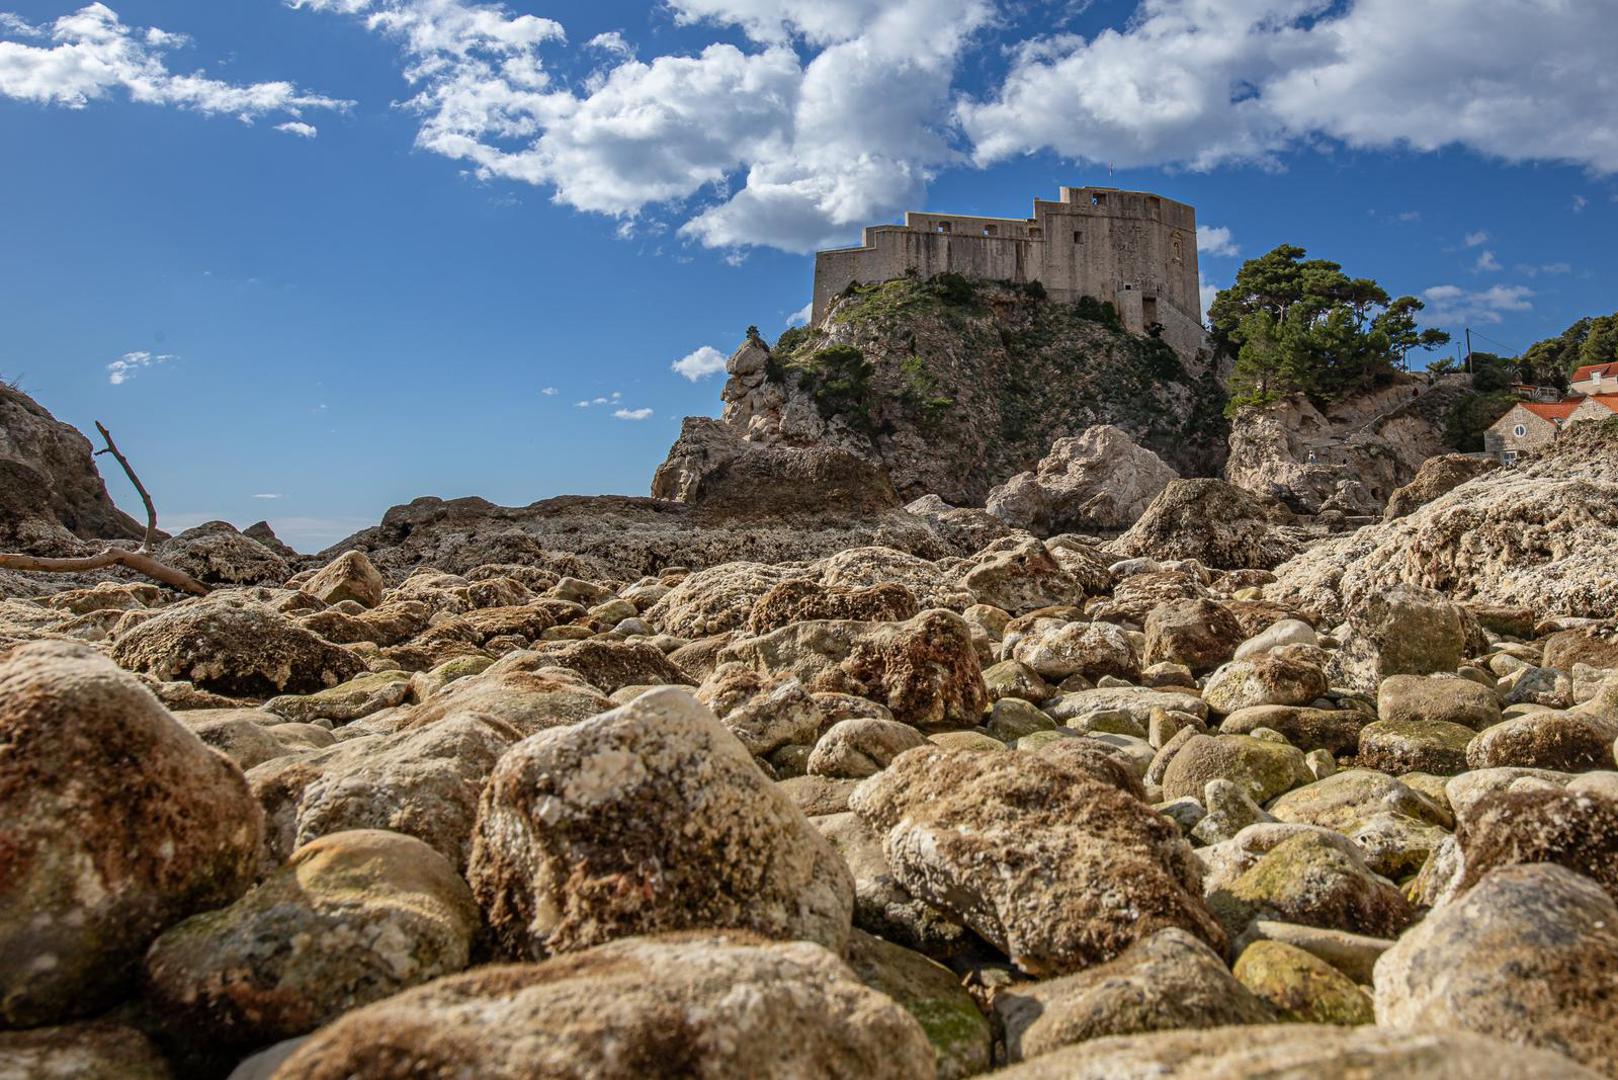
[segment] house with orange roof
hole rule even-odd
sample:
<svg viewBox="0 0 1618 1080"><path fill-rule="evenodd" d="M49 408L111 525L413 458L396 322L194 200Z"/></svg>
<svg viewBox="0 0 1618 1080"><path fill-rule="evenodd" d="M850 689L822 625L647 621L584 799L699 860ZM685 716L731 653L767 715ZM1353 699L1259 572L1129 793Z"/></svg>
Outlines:
<svg viewBox="0 0 1618 1080"><path fill-rule="evenodd" d="M1549 445L1563 427L1586 420L1607 418L1618 414L1618 391L1610 394L1596 395L1554 403L1518 402L1488 429L1484 437L1486 451L1507 464L1514 463L1522 453ZM1613 390L1618 390L1618 382L1613 382Z"/></svg>
<svg viewBox="0 0 1618 1080"><path fill-rule="evenodd" d="M1573 393L1591 397L1618 394L1618 361L1589 365L1578 368L1571 377L1569 389Z"/></svg>

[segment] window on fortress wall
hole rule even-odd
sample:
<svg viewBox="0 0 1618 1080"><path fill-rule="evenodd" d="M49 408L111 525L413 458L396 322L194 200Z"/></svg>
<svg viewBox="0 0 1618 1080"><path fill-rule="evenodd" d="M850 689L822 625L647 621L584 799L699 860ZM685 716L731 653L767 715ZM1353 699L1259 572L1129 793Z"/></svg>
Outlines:
<svg viewBox="0 0 1618 1080"><path fill-rule="evenodd" d="M1105 205L1106 201L1106 196L1103 194L1092 194L1091 199L1091 207L1100 207Z"/></svg>
<svg viewBox="0 0 1618 1080"><path fill-rule="evenodd" d="M937 232L944 234L947 234L951 232L951 224L948 222L941 222L937 224Z"/></svg>
<svg viewBox="0 0 1618 1080"><path fill-rule="evenodd" d="M997 233L997 226L991 224L983 226L982 234L987 237L994 237Z"/></svg>
<svg viewBox="0 0 1618 1080"><path fill-rule="evenodd" d="M1177 263L1183 261L1183 243L1181 239L1177 237L1172 241L1172 255L1173 261Z"/></svg>
<svg viewBox="0 0 1618 1080"><path fill-rule="evenodd" d="M1084 243L1084 235L1082 231L1078 231L1076 230L1073 235L1073 241L1075 245L1080 245Z"/></svg>
<svg viewBox="0 0 1618 1080"><path fill-rule="evenodd" d="M1157 197L1149 197L1147 201L1148 210L1155 214L1160 213L1161 209L1161 200Z"/></svg>
<svg viewBox="0 0 1618 1080"><path fill-rule="evenodd" d="M1042 227L1032 226L1027 229L1027 235L1029 239L1042 239Z"/></svg>

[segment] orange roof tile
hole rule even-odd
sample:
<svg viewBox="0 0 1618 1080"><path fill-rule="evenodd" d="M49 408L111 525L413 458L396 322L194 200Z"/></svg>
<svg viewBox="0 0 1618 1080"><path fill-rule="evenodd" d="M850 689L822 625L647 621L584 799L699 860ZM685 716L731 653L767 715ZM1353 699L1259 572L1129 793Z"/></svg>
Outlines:
<svg viewBox="0 0 1618 1080"><path fill-rule="evenodd" d="M1583 401L1572 402L1546 403L1531 403L1527 402L1519 403L1521 407L1544 419L1555 421L1566 419Z"/></svg>
<svg viewBox="0 0 1618 1080"><path fill-rule="evenodd" d="M1589 401L1593 401L1608 408L1611 411L1618 413L1618 394L1611 395L1598 395L1583 399Z"/></svg>
<svg viewBox="0 0 1618 1080"><path fill-rule="evenodd" d="M1618 361L1599 364L1589 365L1578 368L1573 375L1571 381L1576 382L1588 381L1598 372L1605 378L1611 376L1618 376Z"/></svg>

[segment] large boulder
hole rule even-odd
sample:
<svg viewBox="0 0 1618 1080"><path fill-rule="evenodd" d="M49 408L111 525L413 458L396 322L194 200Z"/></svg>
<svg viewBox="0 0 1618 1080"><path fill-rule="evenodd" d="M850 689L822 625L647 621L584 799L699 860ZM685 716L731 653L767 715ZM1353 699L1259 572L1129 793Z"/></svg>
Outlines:
<svg viewBox="0 0 1618 1080"><path fill-rule="evenodd" d="M163 542L156 552L159 559L209 585L281 584L292 572L287 560L276 552L238 531L226 521L212 521L191 528Z"/></svg>
<svg viewBox="0 0 1618 1080"><path fill-rule="evenodd" d="M1111 675L1131 682L1138 681L1141 671L1141 659L1128 634L1115 624L1102 622L1072 622L1053 626L1039 634L1025 637L1014 646L1012 656L1042 677L1058 683L1070 676L1079 675L1092 681Z"/></svg>
<svg viewBox="0 0 1618 1080"><path fill-rule="evenodd" d="M306 693L338 685L367 670L359 656L329 642L268 607L250 602L238 604L210 598L175 606L142 621L117 637L111 656L122 667L163 681L188 680L200 688L235 697L266 698L285 693Z"/></svg>
<svg viewBox="0 0 1618 1080"><path fill-rule="evenodd" d="M1385 953L1375 967L1375 1001L1378 1024L1476 1032L1528 1046L1557 1051L1609 1077L1618 1072L1618 996L1612 992L1613 971L1618 971L1618 906L1599 884L1559 865L1509 865L1493 870L1460 899L1436 909Z"/></svg>
<svg viewBox="0 0 1618 1080"><path fill-rule="evenodd" d="M468 875L500 952L507 957L535 958L583 949L618 937L671 930L746 929L772 937L813 939L841 952L851 924L854 885L842 860L785 794L764 776L745 747L688 693L661 688L589 721L536 734L508 752L492 772L480 805Z"/></svg>
<svg viewBox="0 0 1618 1080"><path fill-rule="evenodd" d="M788 625L764 635L735 641L719 652L719 663L740 663L764 674L791 675L813 691L855 694L885 705L896 719L926 730L976 726L989 704L980 664L970 629L960 616L945 610L928 610L907 621L878 623L838 620L819 620Z"/></svg>
<svg viewBox="0 0 1618 1080"><path fill-rule="evenodd" d="M543 1076L636 1080L650 1076L682 1076L714 1080L741 1076L857 1077L869 1080L913 1080L934 1075L934 1051L922 1026L893 999L862 984L836 955L815 943L768 943L743 933L630 938L536 964L487 967L422 986L345 1015L310 1038L280 1067L275 1080L417 1080L425 1076L473 1075L483 1080L523 1080Z"/></svg>
<svg viewBox="0 0 1618 1080"><path fill-rule="evenodd" d="M827 586L814 579L799 578L785 581L769 589L754 603L747 620L747 629L753 635L761 635L796 622L833 619L875 621L905 621L919 613L916 598L901 584L888 582L867 587Z"/></svg>
<svg viewBox="0 0 1618 1080"><path fill-rule="evenodd" d="M523 736L519 730L497 718L470 711L384 735L346 740L316 751L273 759L249 771L248 779L267 816L263 861L267 869L286 863L295 850L324 835L353 829L384 829L419 838L461 870L467 865L479 796L497 760Z"/></svg>
<svg viewBox="0 0 1618 1080"><path fill-rule="evenodd" d="M1384 511L1384 521L1391 521L1406 516L1464 483L1500 467L1500 463L1493 458L1480 458L1465 454L1446 454L1433 457L1423 462L1412 481L1392 492Z"/></svg>
<svg viewBox="0 0 1618 1080"><path fill-rule="evenodd" d="M103 1009L119 999L149 942L168 926L195 912L229 903L251 884L264 819L240 770L178 723L138 680L82 646L51 642L17 647L0 664L0 913L0 1026L35 1026Z"/></svg>
<svg viewBox="0 0 1618 1080"><path fill-rule="evenodd" d="M301 590L329 604L335 604L345 600L352 600L367 608L376 608L383 600L384 582L380 573L362 551L349 551L324 566L300 586Z"/></svg>
<svg viewBox="0 0 1618 1080"><path fill-rule="evenodd" d="M1128 531L1108 546L1109 550L1123 558L1146 556L1158 559L1194 559L1213 569L1271 569L1296 554L1297 542L1280 534L1276 527L1292 523L1289 512L1237 487L1216 479L1190 479L1170 482Z"/></svg>
<svg viewBox="0 0 1618 1080"><path fill-rule="evenodd" d="M1123 531L1136 521L1160 492L1179 475L1152 451L1138 446L1124 430L1111 425L1097 425L1074 437L1057 439L1034 470L1017 474L989 492L985 509L1007 525L1047 536L1064 532L1103 533Z"/></svg>
<svg viewBox="0 0 1618 1080"><path fill-rule="evenodd" d="M1461 815L1455 836L1463 856L1463 871L1457 888L1469 888L1498 866L1550 862L1570 869L1600 884L1618 903L1618 797L1582 791L1532 788L1525 790L1500 790L1482 796Z"/></svg>
<svg viewBox="0 0 1618 1080"><path fill-rule="evenodd" d="M1148 614L1144 626L1146 638L1143 661L1148 665L1163 662L1183 664L1197 675L1205 674L1231 659L1244 637L1240 624L1225 606L1205 597L1169 601L1156 607Z"/></svg>
<svg viewBox="0 0 1618 1080"><path fill-rule="evenodd" d="M229 907L194 916L168 929L154 942L145 962L145 994L168 1029L199 1052L213 1054L228 1048L246 1049L307 1033L352 1009L466 967L480 916L470 892L449 861L417 839L381 830L357 830L321 837L297 851L287 865Z"/></svg>
<svg viewBox="0 0 1618 1080"><path fill-rule="evenodd" d="M950 751L927 746L901 754L885 771L863 782L850 798L850 807L879 836L895 877L909 892L959 919L1032 975L1043 976L1070 972L1109 959L1157 929L1180 926L1222 951L1226 940L1200 899L1200 872L1176 825L1091 769L1055 755Z"/></svg>
<svg viewBox="0 0 1618 1080"><path fill-rule="evenodd" d="M1367 595L1347 611L1347 628L1342 646L1335 655L1336 672L1348 687L1374 694L1384 680L1397 675L1453 674L1465 656L1466 632L1460 608L1443 595L1432 590L1405 585L1398 585Z"/></svg>

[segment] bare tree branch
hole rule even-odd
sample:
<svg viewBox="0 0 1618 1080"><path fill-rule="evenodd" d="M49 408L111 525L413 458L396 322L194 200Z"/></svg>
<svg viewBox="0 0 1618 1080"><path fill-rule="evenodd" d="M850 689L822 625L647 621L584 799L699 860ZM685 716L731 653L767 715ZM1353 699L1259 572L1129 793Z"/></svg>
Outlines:
<svg viewBox="0 0 1618 1080"><path fill-rule="evenodd" d="M98 456L105 453L111 453L121 466L126 475L141 497L147 512L147 524L140 551L149 552L152 548L157 522L157 516L153 500L127 460L116 446L107 428L97 419L95 426L106 442L106 448L95 452Z"/></svg>
<svg viewBox="0 0 1618 1080"><path fill-rule="evenodd" d="M94 454L112 454L142 498L147 514L147 526L141 546L133 551L112 545L92 556L53 558L0 552L0 568L28 572L61 573L81 572L119 565L138 572L177 589L196 595L207 595L211 590L190 575L160 562L150 554L157 527L157 515L153 501L126 458L118 449L106 427L96 420L96 426L107 446Z"/></svg>

